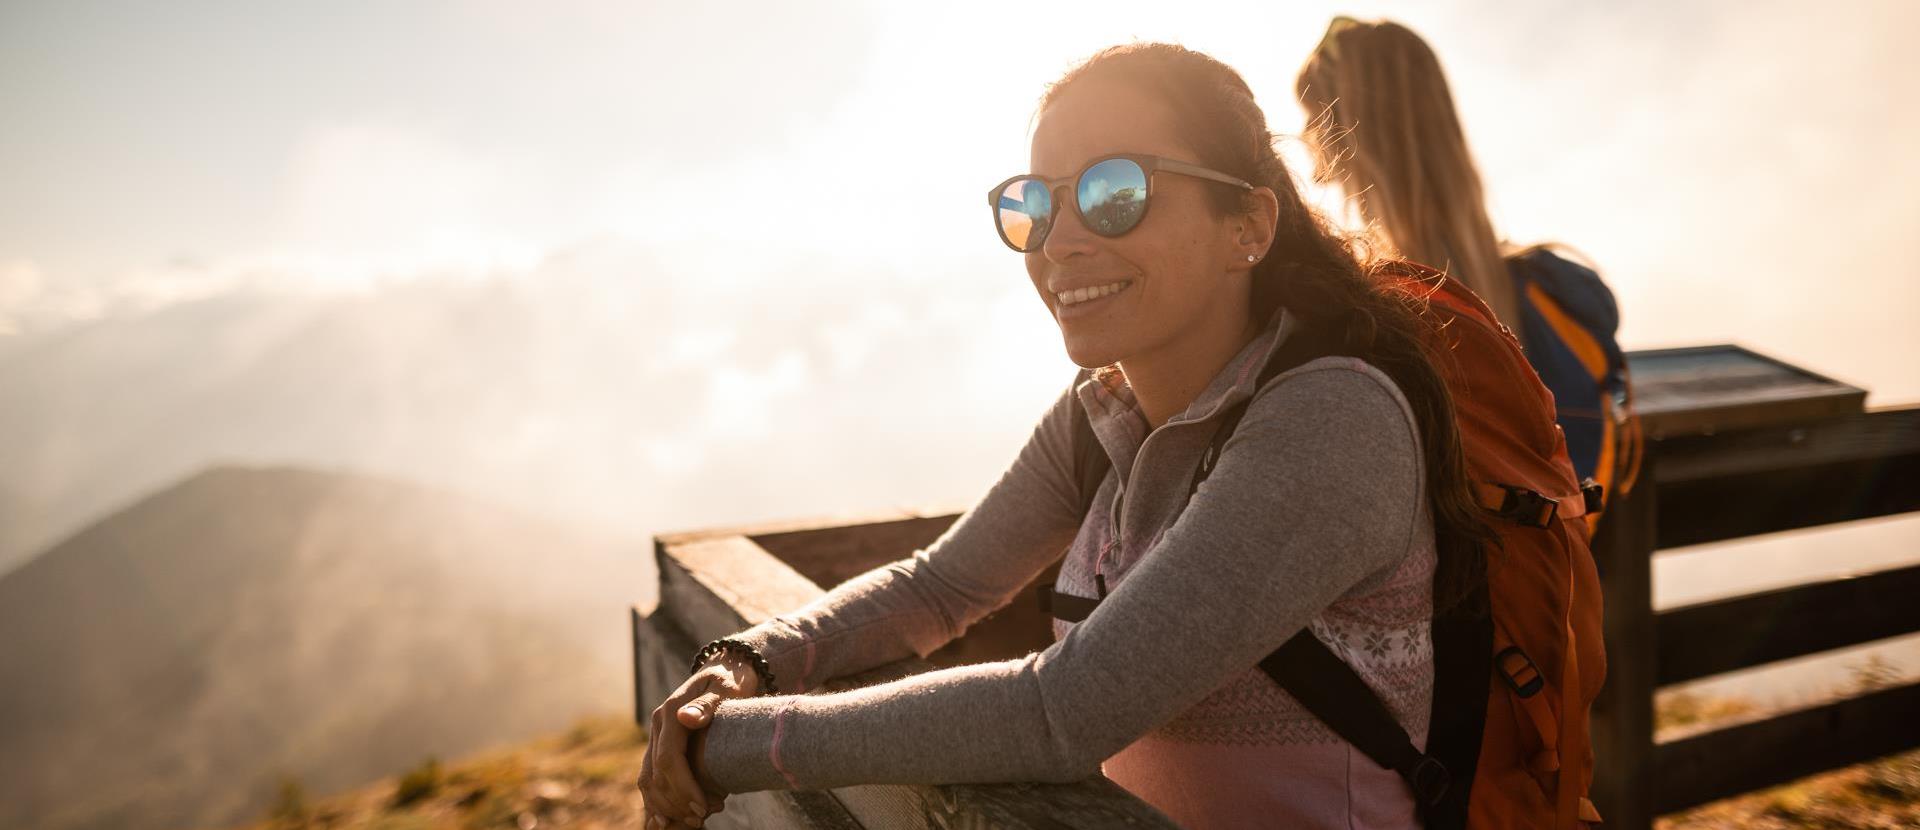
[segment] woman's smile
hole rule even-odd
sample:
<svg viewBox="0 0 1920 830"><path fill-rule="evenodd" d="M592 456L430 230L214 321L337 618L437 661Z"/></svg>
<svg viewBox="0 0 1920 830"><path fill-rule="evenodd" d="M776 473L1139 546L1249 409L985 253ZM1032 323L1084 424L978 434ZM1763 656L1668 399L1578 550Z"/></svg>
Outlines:
<svg viewBox="0 0 1920 830"><path fill-rule="evenodd" d="M1121 280L1108 283L1054 292L1056 317L1061 320L1080 317L1096 313L1112 304L1108 301L1126 292L1133 284L1131 280Z"/></svg>

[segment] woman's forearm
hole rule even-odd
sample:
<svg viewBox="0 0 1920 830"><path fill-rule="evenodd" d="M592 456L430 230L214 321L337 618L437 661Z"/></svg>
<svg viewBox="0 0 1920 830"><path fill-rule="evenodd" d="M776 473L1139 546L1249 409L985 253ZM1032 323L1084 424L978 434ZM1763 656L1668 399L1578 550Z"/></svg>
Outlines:
<svg viewBox="0 0 1920 830"><path fill-rule="evenodd" d="M1071 461L1072 393L1070 388L1046 413L1011 466L981 500L933 544L909 558L874 569L836 587L814 602L736 635L757 648L773 667L781 693L806 692L833 678L853 674L911 656L924 656L962 634L970 625L1001 607L1065 551L1079 528L1080 518Z"/></svg>

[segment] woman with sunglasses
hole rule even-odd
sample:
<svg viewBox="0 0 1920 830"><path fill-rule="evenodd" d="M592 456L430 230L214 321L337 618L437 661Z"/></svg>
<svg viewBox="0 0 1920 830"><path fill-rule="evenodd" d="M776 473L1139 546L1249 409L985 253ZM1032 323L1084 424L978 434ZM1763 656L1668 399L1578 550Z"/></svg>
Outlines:
<svg viewBox="0 0 1920 830"><path fill-rule="evenodd" d="M1426 739L1433 667L1429 620L1477 580L1475 542L1486 537L1467 487L1450 399L1425 351L1418 299L1373 272L1297 195L1247 84L1227 65L1176 45L1141 44L1108 49L1066 75L1045 94L1031 144L1031 168L986 195L1001 239L1017 252L1081 374L1046 413L1002 479L933 546L836 587L819 601L703 649L693 677L654 713L653 747L640 782L654 826L698 825L726 792L865 784L1075 780L1101 772L1187 827L1418 827L1410 787L1342 741L1257 668L1263 656L1306 629L1365 678L1417 745ZM1055 622L1055 644L1019 660L942 669L854 691L807 695L824 681L936 649L1000 606L1057 561L1056 593L1092 608L1080 623ZM1261 369L1306 329L1332 334L1347 357L1314 358L1256 388ZM1087 499L1075 474L1082 423L1111 465ZM1221 422L1244 403L1240 422L1197 490L1189 488Z"/></svg>
<svg viewBox="0 0 1920 830"><path fill-rule="evenodd" d="M1441 65L1427 42L1399 23L1336 17L1298 75L1295 92L1310 119L1306 137L1320 180L1338 185L1383 246L1406 258L1444 269L1474 290L1521 339L1526 356L1555 398L1557 414L1578 478L1593 478L1609 491L1630 485L1638 451L1635 422L1630 420L1625 360L1615 338L1620 316L1612 292L1592 269L1558 255L1551 245L1517 246L1499 240L1486 210L1481 180L1465 139Z"/></svg>

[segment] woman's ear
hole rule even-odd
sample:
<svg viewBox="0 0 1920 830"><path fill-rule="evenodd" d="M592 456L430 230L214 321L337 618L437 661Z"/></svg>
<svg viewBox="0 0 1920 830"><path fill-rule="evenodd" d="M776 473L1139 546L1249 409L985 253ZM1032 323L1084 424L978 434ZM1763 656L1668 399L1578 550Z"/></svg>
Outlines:
<svg viewBox="0 0 1920 830"><path fill-rule="evenodd" d="M1236 254L1232 259L1237 264L1250 268L1269 254L1275 240L1279 208L1278 198L1271 188L1257 187L1248 194L1250 209L1239 217L1238 228L1234 240Z"/></svg>

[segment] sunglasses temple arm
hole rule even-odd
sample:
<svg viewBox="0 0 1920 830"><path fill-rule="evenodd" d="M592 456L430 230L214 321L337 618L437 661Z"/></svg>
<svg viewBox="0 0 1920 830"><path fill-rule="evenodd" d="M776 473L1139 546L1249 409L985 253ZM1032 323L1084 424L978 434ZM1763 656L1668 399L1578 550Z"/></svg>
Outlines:
<svg viewBox="0 0 1920 830"><path fill-rule="evenodd" d="M1244 189L1250 190L1254 187L1249 183L1238 178L1206 168L1170 159L1163 159L1158 162L1158 167L1169 172L1205 179L1235 186Z"/></svg>

